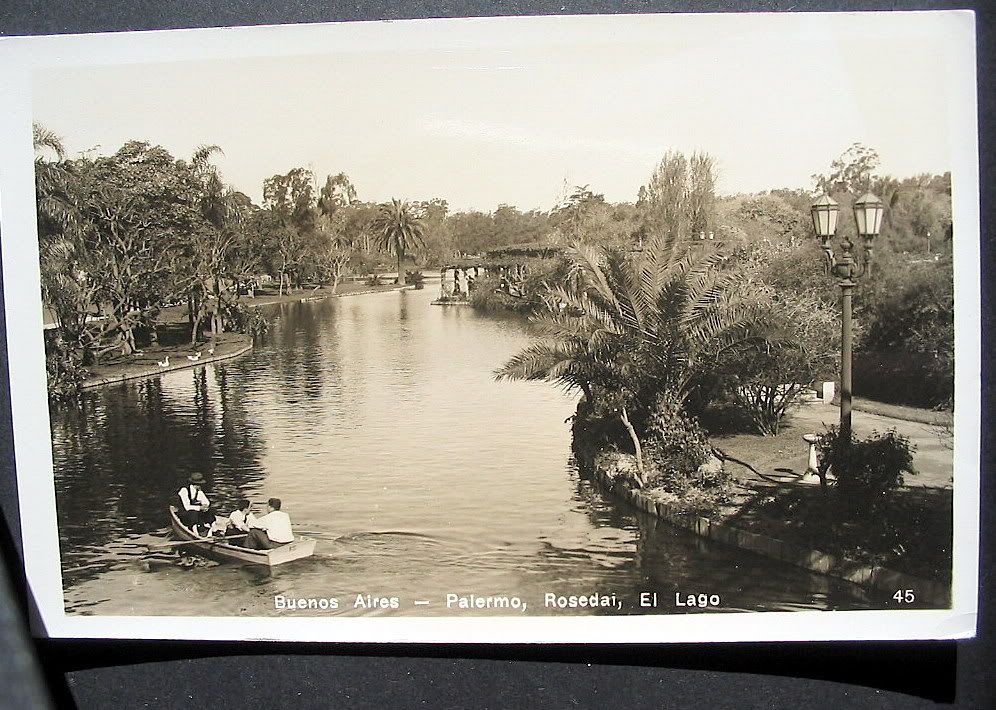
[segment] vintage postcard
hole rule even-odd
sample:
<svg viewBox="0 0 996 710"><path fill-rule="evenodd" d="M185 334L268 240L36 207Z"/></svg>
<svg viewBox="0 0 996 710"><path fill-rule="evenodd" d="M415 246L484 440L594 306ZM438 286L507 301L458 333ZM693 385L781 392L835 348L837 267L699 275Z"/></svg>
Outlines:
<svg viewBox="0 0 996 710"><path fill-rule="evenodd" d="M356 23L0 39L0 225L19 511L36 634L57 637L459 642L636 642L964 638L975 634L979 505L979 236L974 17L970 12L591 16Z"/></svg>

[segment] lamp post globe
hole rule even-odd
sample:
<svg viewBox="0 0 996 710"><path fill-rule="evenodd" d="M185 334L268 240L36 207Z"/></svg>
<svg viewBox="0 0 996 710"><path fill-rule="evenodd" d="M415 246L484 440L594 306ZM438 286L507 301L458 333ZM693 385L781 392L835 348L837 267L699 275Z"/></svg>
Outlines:
<svg viewBox="0 0 996 710"><path fill-rule="evenodd" d="M824 194L811 205L811 212L815 234L822 240L827 240L833 237L836 232L839 210L839 204L828 195Z"/></svg>
<svg viewBox="0 0 996 710"><path fill-rule="evenodd" d="M871 192L867 192L852 205L858 234L864 237L875 237L880 233L884 212L883 202Z"/></svg>

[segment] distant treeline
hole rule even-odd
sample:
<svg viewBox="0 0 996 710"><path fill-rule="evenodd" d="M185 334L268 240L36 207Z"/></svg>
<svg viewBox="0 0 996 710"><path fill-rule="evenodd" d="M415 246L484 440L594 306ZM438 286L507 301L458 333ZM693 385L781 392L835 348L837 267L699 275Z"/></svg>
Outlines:
<svg viewBox="0 0 996 710"><path fill-rule="evenodd" d="M809 212L814 193L804 189L779 189L751 195L717 196L715 163L708 154L668 152L631 202L611 203L589 186L572 187L551 209L522 211L504 203L491 212L452 212L443 197L384 204L366 201L344 172L322 178L299 166L264 180L262 205L226 184L211 159L221 148L205 145L189 157L176 158L159 145L131 140L112 155L67 157L58 136L35 126L36 172L43 299L56 318L59 333L52 346L50 370L82 368L110 350L126 354L156 339L156 326L166 305L185 304L193 341L227 329L252 329L251 318L239 304L243 295L271 282L280 292L310 285L335 287L344 275L435 267L501 246L526 243L567 245L587 243L634 250L663 229L693 244L706 242L728 251L759 249L779 252L779 281L815 292L830 305L838 295L812 235ZM870 188L887 203L886 222L876 246L876 278L863 281L857 301L861 335L869 347L917 351L947 369L953 359L950 175L925 175L902 179L875 176L878 158L874 151L856 144L813 182L841 202L841 233L854 232L848 216L851 200ZM536 304L550 280L535 278ZM565 277L551 266L551 277Z"/></svg>

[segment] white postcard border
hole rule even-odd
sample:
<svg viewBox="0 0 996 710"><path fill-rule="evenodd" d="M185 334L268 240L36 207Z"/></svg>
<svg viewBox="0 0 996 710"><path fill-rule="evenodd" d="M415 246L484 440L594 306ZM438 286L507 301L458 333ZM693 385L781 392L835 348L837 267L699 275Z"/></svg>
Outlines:
<svg viewBox="0 0 996 710"><path fill-rule="evenodd" d="M938 13L851 13L595 16L395 21L273 27L207 29L0 39L0 200L0 215L11 403L21 525L28 585L39 616L34 621L34 633L53 637L385 642L614 642L665 642L967 638L974 635L977 613L980 437L980 339L979 205L974 13L958 11ZM954 578L951 610L817 611L605 617L373 618L296 616L247 618L66 615L64 610L44 361L31 134L31 72L39 68L356 52L390 49L494 47L600 40L620 32L649 37L666 22L738 23L747 32L752 23L783 23L792 32L846 31L845 23L857 17L886 28L900 16L930 16L933 29L958 51L949 68L957 99L951 105L949 133L953 157L953 219L955 226L956 353Z"/></svg>

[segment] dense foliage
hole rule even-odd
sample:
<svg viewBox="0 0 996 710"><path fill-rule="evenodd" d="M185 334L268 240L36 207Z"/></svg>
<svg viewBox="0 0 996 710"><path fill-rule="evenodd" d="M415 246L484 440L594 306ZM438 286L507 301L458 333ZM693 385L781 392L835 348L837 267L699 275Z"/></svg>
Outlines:
<svg viewBox="0 0 996 710"><path fill-rule="evenodd" d="M893 430L882 433L875 433L863 440L854 436L844 437L836 427L832 427L816 442L820 457L820 479L826 485L828 474L833 474L835 490L853 501L855 505L873 507L889 493L904 485L904 476L917 473L912 461L915 448L906 437L898 434Z"/></svg>
<svg viewBox="0 0 996 710"><path fill-rule="evenodd" d="M156 342L169 307L185 306L192 343L223 330L253 330L237 304L271 282L279 295L310 285L335 289L348 274L367 275L377 284L379 270L413 275L514 244L554 245L564 257L528 259L514 290L493 273L478 277L470 299L479 308L539 313L553 331L581 327L578 313L590 311L591 321L567 340L579 353L588 346L603 380L573 386L611 391L631 424L639 428L657 391L672 388L695 416L720 400L739 408L758 431L772 434L806 387L816 378L833 376L837 348L837 287L811 234L808 191L784 189L749 195L716 196L716 164L708 154L666 153L632 203L611 203L588 186L570 187L552 209L523 211L504 203L491 212L453 212L441 197L383 204L363 201L345 172L318 179L310 169L297 167L264 180L262 206L225 184L211 160L221 149L205 145L188 159L174 157L160 146L133 140L109 156L67 158L57 137L38 125L34 131L43 299L57 325L60 346L48 348L66 373L91 364L112 351L126 355ZM875 249L875 277L861 282L855 303L859 334L855 391L902 403L915 392L923 404L951 406L953 375L950 176L876 177L878 155L857 143L813 181L841 202L840 234L854 233L846 214L858 190L873 189L887 202L886 222ZM732 350L717 344L725 337L743 336L748 311L764 314L766 326ZM913 389L891 361L908 362L923 387ZM653 364L654 377L629 376ZM619 357L606 369L604 347Z"/></svg>

